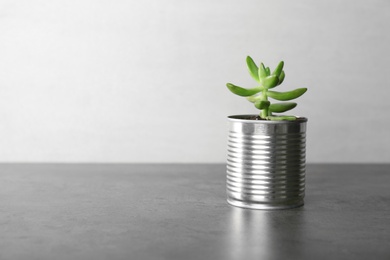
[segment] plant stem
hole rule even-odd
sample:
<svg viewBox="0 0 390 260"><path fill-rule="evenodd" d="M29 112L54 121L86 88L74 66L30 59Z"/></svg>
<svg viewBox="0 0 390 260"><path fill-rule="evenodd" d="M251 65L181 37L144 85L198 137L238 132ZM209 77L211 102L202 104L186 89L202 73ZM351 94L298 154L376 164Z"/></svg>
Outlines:
<svg viewBox="0 0 390 260"><path fill-rule="evenodd" d="M260 116L262 119L266 119L266 118L268 115L268 108L266 109L261 110L261 112Z"/></svg>
<svg viewBox="0 0 390 260"><path fill-rule="evenodd" d="M267 115L268 117L269 112L269 108L267 107L261 110L261 112L260 117L264 119L266 119ZM268 101L267 91L265 88L262 92L262 100L264 101Z"/></svg>

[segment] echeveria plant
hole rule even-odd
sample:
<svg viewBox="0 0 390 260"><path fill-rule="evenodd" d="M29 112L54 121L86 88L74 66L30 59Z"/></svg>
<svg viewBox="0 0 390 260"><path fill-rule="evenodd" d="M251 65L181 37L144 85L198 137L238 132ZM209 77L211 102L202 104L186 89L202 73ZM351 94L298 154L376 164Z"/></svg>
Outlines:
<svg viewBox="0 0 390 260"><path fill-rule="evenodd" d="M228 83L227 84L228 89L234 94L245 97L254 104L257 109L261 110L259 117L265 120L296 120L296 116L284 115L276 116L272 113L283 113L296 107L297 103L292 102L272 103L267 99L270 98L281 101L288 101L299 97L307 91L307 88L300 88L286 92L278 92L269 90L281 84L285 78L285 74L283 70L284 63L282 60L271 74L270 67L265 67L263 63L258 67L251 57L249 55L246 60L247 66L250 74L258 84L257 86L251 89L247 89Z"/></svg>

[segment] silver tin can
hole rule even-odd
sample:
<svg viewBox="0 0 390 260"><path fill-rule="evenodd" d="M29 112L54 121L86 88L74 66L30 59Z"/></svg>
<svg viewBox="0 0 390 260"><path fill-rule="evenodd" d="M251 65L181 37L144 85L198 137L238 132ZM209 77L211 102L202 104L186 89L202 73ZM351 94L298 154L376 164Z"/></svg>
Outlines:
<svg viewBox="0 0 390 260"><path fill-rule="evenodd" d="M305 187L305 160L306 126L307 118L299 118L294 121L280 121L250 120L250 118L257 115L238 115L228 117L229 121L228 153L227 164L227 199L229 204L240 207L254 209L287 209L302 206L304 203Z"/></svg>

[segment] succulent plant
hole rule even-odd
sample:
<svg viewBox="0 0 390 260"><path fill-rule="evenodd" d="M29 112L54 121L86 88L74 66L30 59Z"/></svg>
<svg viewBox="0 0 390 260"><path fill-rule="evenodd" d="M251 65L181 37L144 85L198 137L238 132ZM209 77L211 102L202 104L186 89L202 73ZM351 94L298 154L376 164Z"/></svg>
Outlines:
<svg viewBox="0 0 390 260"><path fill-rule="evenodd" d="M285 73L283 69L284 65L284 61L281 61L272 73L269 67L265 67L263 63L258 67L251 57L247 55L246 61L249 72L251 76L258 84L256 87L249 89L243 88L230 83L226 84L229 90L233 93L240 96L246 97L248 101L252 102L257 109L261 110L259 115L261 119L268 120L296 120L297 117L288 115L281 115L277 116L272 113L282 113L292 109L297 106L297 103L291 102L271 103L268 98L270 98L281 101L288 101L299 97L307 91L307 88L299 88L291 91L283 92L279 92L270 90L281 84L284 81Z"/></svg>

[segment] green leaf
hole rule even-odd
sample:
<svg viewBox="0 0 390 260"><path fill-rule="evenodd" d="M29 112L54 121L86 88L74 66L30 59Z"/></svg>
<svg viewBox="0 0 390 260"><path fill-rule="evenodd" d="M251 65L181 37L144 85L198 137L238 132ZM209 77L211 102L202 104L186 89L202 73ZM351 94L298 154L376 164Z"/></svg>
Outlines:
<svg viewBox="0 0 390 260"><path fill-rule="evenodd" d="M284 63L283 61L280 61L278 65L272 74L273 75L275 75L279 77L283 69Z"/></svg>
<svg viewBox="0 0 390 260"><path fill-rule="evenodd" d="M259 100L254 103L255 107L259 109L263 109L268 107L270 106L270 102L268 101L263 100Z"/></svg>
<svg viewBox="0 0 390 260"><path fill-rule="evenodd" d="M276 103L272 104L269 106L269 110L272 112L281 113L292 109L296 107L297 105L297 103L291 102L286 102L282 103Z"/></svg>
<svg viewBox="0 0 390 260"><path fill-rule="evenodd" d="M265 68L267 76L270 76L270 68L268 67Z"/></svg>
<svg viewBox="0 0 390 260"><path fill-rule="evenodd" d="M293 121L297 119L295 116L269 116L265 118L268 120L277 121L287 120L288 121Z"/></svg>
<svg viewBox="0 0 390 260"><path fill-rule="evenodd" d="M291 91L285 92L268 91L267 94L270 97L277 100L281 101L285 101L294 99L299 97L304 94L307 90L307 88L299 88Z"/></svg>
<svg viewBox="0 0 390 260"><path fill-rule="evenodd" d="M285 72L283 70L278 77L279 79L278 85L280 85L284 80L285 76Z"/></svg>
<svg viewBox="0 0 390 260"><path fill-rule="evenodd" d="M249 96L245 98L250 102L254 103L262 98L261 95L252 95L254 96Z"/></svg>
<svg viewBox="0 0 390 260"><path fill-rule="evenodd" d="M257 88L248 89L242 88L233 84L229 83L226 84L226 85L231 92L237 95L247 97L247 96L251 96L261 91L261 88L257 87Z"/></svg>
<svg viewBox="0 0 390 260"><path fill-rule="evenodd" d="M277 76L274 75L266 77L263 81L263 84L264 88L268 89L273 88L278 85L279 80Z"/></svg>
<svg viewBox="0 0 390 260"><path fill-rule="evenodd" d="M246 61L249 72L253 79L254 79L258 82L259 82L258 67L250 56L247 56Z"/></svg>
<svg viewBox="0 0 390 260"><path fill-rule="evenodd" d="M267 77L267 73L266 68L265 68L263 63L261 63L259 68L258 71L258 75L260 80L265 78Z"/></svg>

